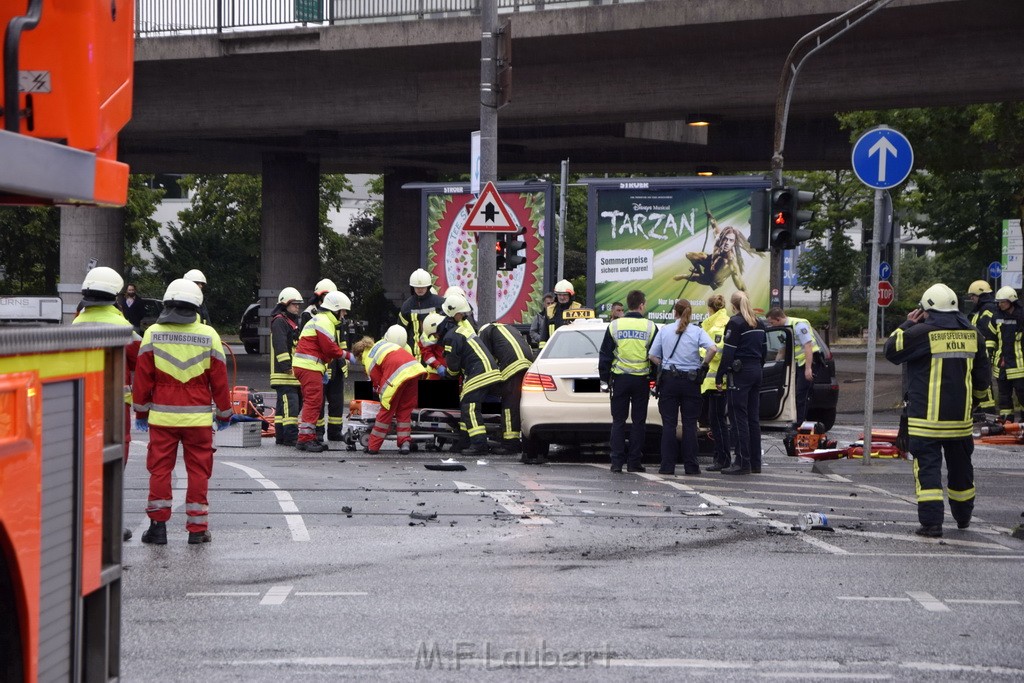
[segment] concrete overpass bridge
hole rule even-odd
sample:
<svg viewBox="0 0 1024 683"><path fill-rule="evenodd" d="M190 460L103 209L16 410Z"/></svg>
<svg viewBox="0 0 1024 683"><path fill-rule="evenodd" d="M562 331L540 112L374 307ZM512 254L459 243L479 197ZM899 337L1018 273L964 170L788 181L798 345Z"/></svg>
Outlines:
<svg viewBox="0 0 1024 683"><path fill-rule="evenodd" d="M455 12L427 18L169 36L140 35L136 45L135 115L121 138L122 157L138 172L247 172L264 174L262 281L267 298L286 284L309 288L317 280L315 182L320 172L371 172L385 175L385 286L396 298L404 295L407 273L419 266L419 198L401 184L468 170L469 133L479 127L480 24L478 15ZM570 157L574 172L691 173L708 164L722 171L767 170L771 154L775 96L784 59L795 41L813 28L857 4L859 0L658 0L617 4L532 4L519 2L513 20L513 102L499 112L499 174L555 172L561 159ZM835 124L835 111L897 107L951 105L1024 99L1024 49L1020 40L1024 4L1018 0L898 0L815 56L801 73L793 100L786 150L787 169L847 166L850 140ZM118 243L108 235L117 223L76 208L64 220L77 243ZM715 125L697 130L684 124L688 113L712 117ZM62 282L80 282L82 268L62 262Z"/></svg>

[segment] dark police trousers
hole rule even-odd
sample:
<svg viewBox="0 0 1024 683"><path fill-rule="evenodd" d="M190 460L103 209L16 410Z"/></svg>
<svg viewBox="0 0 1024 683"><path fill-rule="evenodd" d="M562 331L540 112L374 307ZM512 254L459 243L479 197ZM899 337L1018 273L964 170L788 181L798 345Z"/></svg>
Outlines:
<svg viewBox="0 0 1024 683"><path fill-rule="evenodd" d="M744 468L761 469L761 436L759 419L760 389L762 378L762 363L756 359L743 359L741 370L730 375L728 390L731 416L736 429L736 460L735 465Z"/></svg>
<svg viewBox="0 0 1024 683"><path fill-rule="evenodd" d="M813 379L809 382L805 376L805 365L798 365L796 368L796 386L795 390L796 414L796 418L795 423L798 428L806 419L807 411L807 407L814 384Z"/></svg>
<svg viewBox="0 0 1024 683"><path fill-rule="evenodd" d="M611 408L612 422L610 443L611 449L611 465L620 467L625 464L632 468L641 465L650 392L650 386L647 374L641 375L618 374L612 373L611 378ZM627 458L625 442L625 423L628 415L632 422L629 440L629 452Z"/></svg>
<svg viewBox="0 0 1024 683"><path fill-rule="evenodd" d="M331 378L324 388L324 397L326 404L327 420L323 420L324 409L322 406L320 418L317 423L317 437L323 437L325 422L327 439L331 441L343 441L343 421L345 408L344 393L344 384L345 380L344 371L345 361L336 359L331 362Z"/></svg>
<svg viewBox="0 0 1024 683"><path fill-rule="evenodd" d="M662 422L660 474L674 473L676 463L682 460L685 473L692 474L700 472L697 456L698 452L697 423L702 402L699 382L689 379L687 373L664 369L661 376L659 400L658 404ZM682 415L682 443L676 439L676 423Z"/></svg>
<svg viewBox="0 0 1024 683"><path fill-rule="evenodd" d="M728 394L724 391L711 390L704 393L708 402L708 419L712 437L714 441L715 461L716 465L730 466L731 462L730 443L730 434L735 434L735 428L729 424L727 413L728 407Z"/></svg>
<svg viewBox="0 0 1024 683"><path fill-rule="evenodd" d="M910 451L914 458L914 474L916 483L919 521L922 526L942 526L944 511L942 485L942 463L944 454L947 470L947 492L951 514L957 522L969 522L973 513L975 494L971 456L974 449L974 442L971 436L953 439L933 439L911 436L909 440Z"/></svg>

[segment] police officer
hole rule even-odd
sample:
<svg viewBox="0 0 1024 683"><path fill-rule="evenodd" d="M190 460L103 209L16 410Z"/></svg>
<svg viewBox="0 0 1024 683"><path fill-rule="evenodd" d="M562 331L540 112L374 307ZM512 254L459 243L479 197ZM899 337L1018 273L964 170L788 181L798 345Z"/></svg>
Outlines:
<svg viewBox="0 0 1024 683"><path fill-rule="evenodd" d="M515 454L521 450L521 422L520 405L522 394L522 381L533 360L533 352L525 338L515 327L502 323L492 323L483 326L479 333L480 340L496 360L501 374L502 434L502 447L504 454ZM522 460L523 464L543 464L543 458L535 458L524 455Z"/></svg>
<svg viewBox="0 0 1024 683"><path fill-rule="evenodd" d="M974 506L975 494L971 456L974 448L971 415L972 398L979 401L990 382L990 370L983 337L959 311L956 294L944 284L934 284L922 294L919 308L911 311L906 320L885 342L885 356L893 364L905 364L905 374L910 451L915 459L914 469L920 527L914 533L928 537L941 537L944 510L941 469L944 455L947 467L947 492L951 513L960 530L969 526Z"/></svg>
<svg viewBox="0 0 1024 683"><path fill-rule="evenodd" d="M171 480L179 444L183 447L183 457L188 476L185 506L189 545L207 543L212 539L208 529L208 482L212 472L213 460L211 403L215 404L218 430L228 426L232 413L225 359L219 335L213 328L198 321L198 312L203 300L202 292L196 284L186 279L177 279L168 286L163 299L164 307L156 323L146 330L139 353L133 389L133 398L137 427L150 433L147 462L150 478L147 512L151 522L141 539L143 543L162 545L167 543L166 522L170 519L173 506Z"/></svg>
<svg viewBox="0 0 1024 683"><path fill-rule="evenodd" d="M721 471L731 466L730 436L734 430L729 424L727 392L716 389L716 375L721 362L722 354L718 353L708 359L709 371L701 387L705 399L707 403L709 425L714 443L715 463L706 470L713 472ZM724 333L729 317L725 307L725 300L723 294L713 294L707 298L707 304L710 315L701 322L701 326L709 335L716 347L720 349L723 342Z"/></svg>
<svg viewBox="0 0 1024 683"><path fill-rule="evenodd" d="M271 364L270 383L277 395L277 403L274 417L275 433L275 443L279 445L296 446L298 432L298 418L302 403L299 381L292 372L292 361L298 339L300 310L303 302L301 295L295 287L285 287L279 294L278 303L271 313Z"/></svg>
<svg viewBox="0 0 1024 683"><path fill-rule="evenodd" d="M723 357L716 375L716 389L721 391L725 389L726 374L729 374L728 392L729 410L736 427L736 461L733 466L722 470L722 474L743 475L761 472L761 435L759 419L760 391L763 364L767 350L766 325L756 317L746 294L742 291L735 291L729 300L735 313L729 320L725 328Z"/></svg>
<svg viewBox="0 0 1024 683"><path fill-rule="evenodd" d="M1024 347L1021 342L1024 331L1024 310L1018 302L1018 295L1015 289L1009 286L1004 286L997 291L995 298L999 310L993 321L998 334L997 349L998 377L997 382L1000 420L1013 422L1014 414L1014 394L1018 403L1024 404Z"/></svg>
<svg viewBox="0 0 1024 683"><path fill-rule="evenodd" d="M627 296L628 311L624 317L612 321L609 325L599 353L599 377L609 386L612 422L610 439L612 472L620 473L625 463L629 472L645 472L642 463L648 405L650 395L649 382L650 369L649 352L657 331L655 324L645 318L646 298L642 291L632 289ZM628 457L625 442L625 424L627 417L631 417L631 426Z"/></svg>
<svg viewBox="0 0 1024 683"><path fill-rule="evenodd" d="M411 294L402 304L399 315L399 324L406 328L408 339L418 340L422 333L422 324L425 317L432 312L440 312L444 299L432 291L432 278L426 270L419 268L411 273L409 283ZM420 360L418 345L414 345L413 354Z"/></svg>
<svg viewBox="0 0 1024 683"><path fill-rule="evenodd" d="M780 327L787 326L791 328L793 333L794 363L796 367L796 384L795 391L796 413L795 427L799 427L806 419L807 405L813 389L814 369L820 358L821 350L814 336L810 323L805 319L787 315L782 308L776 307L769 310L766 318L769 324Z"/></svg>
<svg viewBox="0 0 1024 683"><path fill-rule="evenodd" d="M994 320L1000 309L995 301L991 286L984 280L978 280L971 283L968 289L968 296L974 305L970 315L971 324L979 330L984 338L986 351L993 366L994 373L998 374L998 366L996 362L999 335ZM983 412L994 411L997 404L990 388L987 395L977 406L978 410Z"/></svg>
<svg viewBox="0 0 1024 683"><path fill-rule="evenodd" d="M700 326L691 324L692 310L689 300L679 299L672 308L677 324L661 326L649 352L650 361L660 366L659 381L659 411L662 419L661 460L659 474L674 475L676 463L682 459L685 475L700 475L698 460L697 422L701 406L701 385L708 370L708 364L716 356L717 348L707 333ZM676 438L676 424L681 413L683 437L681 445ZM702 361L701 348L705 353Z"/></svg>

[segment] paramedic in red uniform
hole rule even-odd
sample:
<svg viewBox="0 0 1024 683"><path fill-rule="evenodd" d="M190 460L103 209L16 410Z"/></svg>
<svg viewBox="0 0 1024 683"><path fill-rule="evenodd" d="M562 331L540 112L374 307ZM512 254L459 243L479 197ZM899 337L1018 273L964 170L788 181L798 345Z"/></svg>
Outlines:
<svg viewBox="0 0 1024 683"><path fill-rule="evenodd" d="M198 321L203 295L196 283L179 278L169 285L163 298L164 308L156 323L146 330L139 353L134 384L133 398L137 428L150 433L147 461L150 479L147 513L151 520L149 529L141 536L144 543L163 545L167 543L166 521L171 517L172 499L171 478L180 442L188 477L185 510L189 544L207 543L212 539L208 527L208 482L212 471L213 459L211 402L215 405L218 429L228 426L232 413L225 360L220 338L215 329Z"/></svg>
<svg viewBox="0 0 1024 683"><path fill-rule="evenodd" d="M410 453L412 417L417 401L417 381L426 374L426 370L406 348L384 339L374 343L373 338L365 337L353 345L353 352L361 361L372 383L374 390L380 397L381 406L370 434L367 449L368 454L377 454L390 429L392 419L396 420L397 445L401 454Z"/></svg>
<svg viewBox="0 0 1024 683"><path fill-rule="evenodd" d="M337 341L337 329L340 322L351 308L351 300L342 292L332 291L325 294L322 301L316 308L316 312L303 327L293 357L292 368L301 385L301 394L303 403L299 421L297 449L306 452L322 452L328 450L327 443L317 440L316 425L323 405L325 386L329 379L327 372L328 366L336 359L351 361L354 357L350 352L340 347Z"/></svg>

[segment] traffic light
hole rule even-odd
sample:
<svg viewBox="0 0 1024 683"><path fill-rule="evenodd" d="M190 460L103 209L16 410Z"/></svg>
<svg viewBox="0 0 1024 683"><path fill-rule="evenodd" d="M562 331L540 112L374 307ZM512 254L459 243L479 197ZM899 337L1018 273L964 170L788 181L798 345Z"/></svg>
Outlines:
<svg viewBox="0 0 1024 683"><path fill-rule="evenodd" d="M816 198L813 192L799 190L798 188L787 187L771 190L770 225L770 241L772 247L780 250L795 249L798 244L812 238L812 232L806 225L814 218L814 212L806 208Z"/></svg>
<svg viewBox="0 0 1024 683"><path fill-rule="evenodd" d="M813 192L800 190L796 188L791 188L791 214L793 226L791 234L791 248L795 248L798 244L811 238L813 234L808 225L813 219L816 214L807 207L816 200Z"/></svg>
<svg viewBox="0 0 1024 683"><path fill-rule="evenodd" d="M510 236L515 239L507 239L505 242L505 269L509 270L513 270L526 262L526 251L525 230L520 230L519 232Z"/></svg>
<svg viewBox="0 0 1024 683"><path fill-rule="evenodd" d="M770 231L769 190L756 190L751 194L749 203L751 207L749 242L754 249L760 251L767 251L770 247Z"/></svg>
<svg viewBox="0 0 1024 683"><path fill-rule="evenodd" d="M497 236L495 245L496 257L496 271L507 270L506 264L507 258L506 239L507 235L501 234Z"/></svg>

